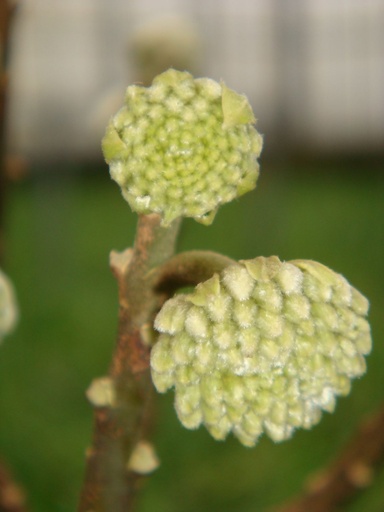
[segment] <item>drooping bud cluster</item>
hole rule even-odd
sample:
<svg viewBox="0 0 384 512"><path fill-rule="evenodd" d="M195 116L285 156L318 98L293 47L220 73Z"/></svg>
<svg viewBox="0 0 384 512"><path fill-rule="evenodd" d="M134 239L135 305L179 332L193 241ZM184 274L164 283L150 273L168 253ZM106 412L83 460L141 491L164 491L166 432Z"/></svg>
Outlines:
<svg viewBox="0 0 384 512"><path fill-rule="evenodd" d="M289 438L297 427L309 428L320 420L322 410L333 411L335 406L335 396L349 393L351 379L361 376L366 370L364 355L371 351L370 327L365 318L369 302L340 275L314 261L301 260L282 262L276 257L260 257L229 266L220 274L197 286L193 294L178 295L166 302L156 318L155 327L161 333L151 352L151 367L154 384L159 392L164 392L171 387L175 387L175 406L179 418L185 427L193 429L203 423L215 439L224 439L230 431L246 446L253 446L264 431L276 442Z"/></svg>
<svg viewBox="0 0 384 512"><path fill-rule="evenodd" d="M255 118L246 97L238 94L224 85L207 78L195 79L188 73L170 69L155 78L149 88L133 85L127 88L124 105L109 123L102 145L104 156L110 167L111 177L120 185L123 195L133 210L139 213L157 213L161 215L165 226L179 216L192 217L203 224L211 223L218 207L253 189L258 176L258 164L256 160L261 151L262 139L254 127Z"/></svg>
<svg viewBox="0 0 384 512"><path fill-rule="evenodd" d="M10 333L14 327L16 323L18 314L14 291L12 284L7 276L0 270L0 342L2 341L3 337Z"/></svg>

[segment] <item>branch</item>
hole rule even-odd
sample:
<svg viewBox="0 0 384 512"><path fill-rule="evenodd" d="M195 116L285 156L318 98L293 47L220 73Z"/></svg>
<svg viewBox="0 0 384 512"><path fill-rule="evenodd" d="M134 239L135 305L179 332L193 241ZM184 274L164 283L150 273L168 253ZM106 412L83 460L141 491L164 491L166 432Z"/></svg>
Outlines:
<svg viewBox="0 0 384 512"><path fill-rule="evenodd" d="M224 268L237 262L232 259L212 251L188 251L177 254L168 260L161 266L156 269L156 289L160 291L166 291L170 294L183 287L195 285L210 278L215 273L221 272Z"/></svg>
<svg viewBox="0 0 384 512"><path fill-rule="evenodd" d="M121 254L112 253L111 266L119 285L119 322L117 343L108 377L96 380L88 391L88 397L95 407L95 423L92 447L88 450L85 479L79 506L79 512L129 512L133 510L136 492L142 477L132 464L132 454L140 453L150 430L152 413L152 394L153 388L149 371L149 347L145 340L148 326L153 324L154 317L167 296L154 290L154 268L173 254L180 223L176 221L168 229L160 227L160 217L156 214L140 216L134 248L128 250Z"/></svg>
<svg viewBox="0 0 384 512"><path fill-rule="evenodd" d="M274 512L330 512L335 511L337 507L351 499L354 495L363 490L371 484L373 480L375 469L384 462L384 407L362 423L348 444L333 462L314 479L312 478L307 484L302 496L296 498L279 508L273 508Z"/></svg>

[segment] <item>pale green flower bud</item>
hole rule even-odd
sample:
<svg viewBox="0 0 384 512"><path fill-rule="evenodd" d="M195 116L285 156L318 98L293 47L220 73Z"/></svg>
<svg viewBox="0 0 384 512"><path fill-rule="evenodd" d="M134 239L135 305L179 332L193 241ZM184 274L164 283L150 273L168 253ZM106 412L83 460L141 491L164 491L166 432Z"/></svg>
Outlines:
<svg viewBox="0 0 384 512"><path fill-rule="evenodd" d="M229 266L220 274L197 286L193 293L177 295L165 303L155 320L155 328L161 333L151 352L151 369L154 383L159 392L175 387L175 406L181 422L188 428L196 428L203 423L215 439L224 439L230 431L246 446L253 446L264 431L275 441L287 440L296 428L310 428L320 420L322 410L333 412L336 396L349 393L351 379L361 376L366 370L364 355L371 351L370 327L365 318L368 310L368 301L341 276L317 262L302 260L282 262L276 257L261 257Z"/></svg>
<svg viewBox="0 0 384 512"><path fill-rule="evenodd" d="M125 104L111 120L102 143L104 156L110 167L110 175L121 187L123 195L133 210L139 213L157 213L161 215L165 226L179 216L191 217L204 224L211 223L219 206L255 188L259 170L257 160L262 148L262 138L254 128L255 118L248 100L225 86L207 78L194 79L191 74L170 69L156 77L149 88L133 85L126 90Z"/></svg>
<svg viewBox="0 0 384 512"><path fill-rule="evenodd" d="M0 342L2 341L3 337L10 333L13 329L17 321L18 313L13 286L11 282L7 276L0 270Z"/></svg>

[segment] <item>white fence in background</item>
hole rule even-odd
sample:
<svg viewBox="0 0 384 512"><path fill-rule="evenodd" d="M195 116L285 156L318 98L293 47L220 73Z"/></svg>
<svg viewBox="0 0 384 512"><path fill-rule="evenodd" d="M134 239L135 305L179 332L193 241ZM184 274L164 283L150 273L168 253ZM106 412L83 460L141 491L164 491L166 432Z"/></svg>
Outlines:
<svg viewBox="0 0 384 512"><path fill-rule="evenodd" d="M266 134L266 145L271 148L311 148L316 151L335 151L340 153L381 151L384 145L384 0L58 0L22 0L13 30L10 65L11 73L8 136L8 150L35 159L60 157L75 158L92 158L99 155L99 141L106 115L100 105L115 104L105 98L122 97L126 85L135 80L132 64L127 57L127 43L135 30L150 20L170 14L182 16L194 24L201 40L198 74L224 80L231 87L248 95L254 107L260 131ZM97 120L94 112L102 112Z"/></svg>

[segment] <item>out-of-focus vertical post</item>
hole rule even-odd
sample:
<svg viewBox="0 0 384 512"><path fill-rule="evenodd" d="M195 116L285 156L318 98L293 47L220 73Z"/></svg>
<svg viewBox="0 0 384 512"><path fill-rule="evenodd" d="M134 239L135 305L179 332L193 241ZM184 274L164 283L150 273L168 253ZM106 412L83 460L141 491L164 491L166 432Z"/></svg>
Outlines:
<svg viewBox="0 0 384 512"><path fill-rule="evenodd" d="M4 250L3 232L4 224L4 206L5 186L6 182L4 169L5 165L5 158L4 144L7 91L8 78L7 73L8 48L10 28L12 20L16 7L16 2L11 0L0 0L0 262L3 258Z"/></svg>

